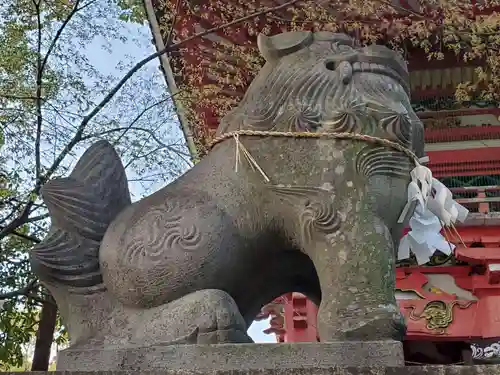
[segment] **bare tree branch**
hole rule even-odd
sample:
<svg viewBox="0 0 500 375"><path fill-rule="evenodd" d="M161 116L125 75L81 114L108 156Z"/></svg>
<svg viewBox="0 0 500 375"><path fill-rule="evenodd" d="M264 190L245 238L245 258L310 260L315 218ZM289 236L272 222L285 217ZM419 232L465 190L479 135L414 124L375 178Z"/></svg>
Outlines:
<svg viewBox="0 0 500 375"><path fill-rule="evenodd" d="M125 165L124 164L124 169L127 169L133 162L143 158L145 158L163 149L163 147L158 147L144 154L140 155L137 156L133 158ZM159 175L161 175L160 173Z"/></svg>
<svg viewBox="0 0 500 375"><path fill-rule="evenodd" d="M14 230L10 232L10 234L24 239L32 242L36 244L41 242L41 240L33 236L28 235L23 233L21 233L15 230ZM0 226L0 229L3 229L3 226Z"/></svg>
<svg viewBox="0 0 500 375"><path fill-rule="evenodd" d="M174 96L172 95L168 97L145 108L139 113L129 125L125 131L115 140L114 144L117 144L126 134L130 128L131 127L135 125L142 117L145 114L150 110L157 106L166 102L171 99Z"/></svg>
<svg viewBox="0 0 500 375"><path fill-rule="evenodd" d="M37 126L35 145L36 171L36 179L37 181L41 179L41 163L40 146L42 130L42 125L43 121L41 104L42 104L41 98L43 74L47 63L50 56L66 27L77 12L83 9L96 1L97 0L93 0L79 8L80 0L76 0L72 9L57 31L43 59L41 55L41 22L40 17L41 17L39 5L35 5L37 13L38 35L37 67L36 88L36 98ZM36 4L36 0L32 1Z"/></svg>
<svg viewBox="0 0 500 375"><path fill-rule="evenodd" d="M42 220L48 218L49 218L50 215L47 213L44 214L32 217L29 217L26 221L26 223L28 223Z"/></svg>
<svg viewBox="0 0 500 375"><path fill-rule="evenodd" d="M167 47L160 51L156 53L159 55L154 57L160 56L165 53L176 48L185 43L198 38L212 33L220 30L256 17L277 11L291 6L300 1L298 0L292 0L277 6L266 8L246 16L237 19L219 26L214 27L210 29L204 31L182 40L170 46L172 48Z"/></svg>
<svg viewBox="0 0 500 375"><path fill-rule="evenodd" d="M36 100L39 98L30 96L16 95L6 94L0 93L0 97L3 98L11 100ZM39 99L44 100L46 99L42 97ZM13 108L10 110L18 110L14 108ZM23 109L22 109L23 111L25 110Z"/></svg>
<svg viewBox="0 0 500 375"><path fill-rule="evenodd" d="M406 13L410 14L419 19L426 19L430 20L430 18L429 17L417 12L410 8L406 8L391 2L391 1L382 0L378 0L380 3L385 5L390 8L391 8L398 13Z"/></svg>
<svg viewBox="0 0 500 375"><path fill-rule="evenodd" d="M26 296L39 286L38 281L35 279L29 282L25 287L9 292L4 293L0 293L0 300L10 299L11 298L21 296Z"/></svg>
<svg viewBox="0 0 500 375"><path fill-rule="evenodd" d="M26 204L22 210L21 214L19 215L4 227L0 227L0 239L1 239L10 234L17 228L23 224L24 224L30 213L30 210L34 203L31 199ZM21 203L17 208L12 210L12 212L16 212L17 210L21 208ZM37 188L37 193L41 186Z"/></svg>
<svg viewBox="0 0 500 375"><path fill-rule="evenodd" d="M40 286L40 285L37 279L32 280L24 287L10 292L0 293L0 301L9 299L23 296L41 304L48 303L52 305L57 306L54 300L49 295L48 298L44 298L37 295L36 291Z"/></svg>
<svg viewBox="0 0 500 375"><path fill-rule="evenodd" d="M292 0L278 6L266 8L248 15L216 27L203 31L169 46L167 45L164 49L152 54L138 62L109 92L102 100L81 122L78 137L80 137L89 121L93 119L108 103L131 77L146 64L164 54L177 48L181 45L198 38L234 25L256 17L288 7L298 2L300 0Z"/></svg>
<svg viewBox="0 0 500 375"><path fill-rule="evenodd" d="M41 51L42 45L42 27L40 3L35 0L32 0L35 8L37 23L37 63L36 86L36 132L35 149L36 179L40 179L41 169L40 144L41 143L42 127L43 120L42 115L42 102L41 98L42 94L42 80L43 76Z"/></svg>
<svg viewBox="0 0 500 375"><path fill-rule="evenodd" d="M182 3L182 0L177 0L176 3L175 10L170 28L169 32L166 39L165 44L167 46L169 46L172 40L174 32L175 27L180 10L180 7Z"/></svg>
<svg viewBox="0 0 500 375"><path fill-rule="evenodd" d="M59 28L56 32L54 37L41 63L40 70L43 72L50 56L52 52L60 38L64 30L69 23L73 17L80 9L78 7L80 3L80 0L76 0L73 7L71 11Z"/></svg>
<svg viewBox="0 0 500 375"><path fill-rule="evenodd" d="M188 154L176 149L170 145L165 143L158 138L151 129L141 128L143 127L126 126L128 127L119 127L111 129L97 133L92 134L82 137L81 140L84 140L98 137L115 132L128 131L132 130L144 132L150 135L153 140L159 145L163 148L167 149L173 152L184 156L189 157L189 154Z"/></svg>
<svg viewBox="0 0 500 375"><path fill-rule="evenodd" d="M140 69L149 62L169 51L187 42L211 33L253 18L281 9L288 7L298 2L300 0L292 0L278 6L266 8L224 24L196 34L172 45L145 58L137 63L110 91L94 109L87 115L83 118L74 136L58 156L45 175L37 181L35 188L32 191L38 195L39 190L43 184L54 172L59 166L68 153L72 150L77 143L81 141L84 130L88 124L109 102L130 78ZM2 232L0 232L0 239L2 236Z"/></svg>
<svg viewBox="0 0 500 375"><path fill-rule="evenodd" d="M88 124L111 100L132 76L146 64L164 54L175 49L188 42L195 39L237 24L253 18L292 6L300 0L290 0L278 6L265 8L248 15L196 34L192 36L166 47L162 50L156 52L141 60L126 74L122 78L108 93L94 109L84 117L78 126L74 135L63 150L59 154L43 176L38 178L32 191L32 195L38 195L41 187L53 174L57 170L64 159L81 140L85 129ZM0 230L0 239L9 234L20 225L22 225L28 217L34 203L31 199L23 209L21 214ZM145 131L147 129L139 128L136 130ZM178 153L178 150L171 150ZM89 4L96 1L92 0ZM122 131L127 128L121 128ZM170 147L172 146L164 145Z"/></svg>
<svg viewBox="0 0 500 375"><path fill-rule="evenodd" d="M131 178L127 180L130 182L137 182L150 181L148 182L154 181L158 181L158 178L162 176L164 174L160 173L154 173L148 175L142 176L139 178Z"/></svg>

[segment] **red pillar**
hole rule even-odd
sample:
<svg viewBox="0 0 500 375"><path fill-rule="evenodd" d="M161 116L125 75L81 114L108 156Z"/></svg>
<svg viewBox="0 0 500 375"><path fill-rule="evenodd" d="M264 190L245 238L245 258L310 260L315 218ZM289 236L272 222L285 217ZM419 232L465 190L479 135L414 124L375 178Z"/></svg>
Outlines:
<svg viewBox="0 0 500 375"><path fill-rule="evenodd" d="M314 342L319 341L317 335L317 306L303 295L299 293L288 293L285 297L284 309L285 323L285 327L286 333L284 342Z"/></svg>

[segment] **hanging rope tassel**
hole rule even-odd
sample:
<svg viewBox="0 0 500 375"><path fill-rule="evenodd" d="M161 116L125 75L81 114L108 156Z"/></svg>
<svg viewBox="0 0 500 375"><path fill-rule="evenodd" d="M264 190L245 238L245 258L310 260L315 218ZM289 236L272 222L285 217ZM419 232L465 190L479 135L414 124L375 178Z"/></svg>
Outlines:
<svg viewBox="0 0 500 375"><path fill-rule="evenodd" d="M258 164L257 162L246 148L239 140L239 134L234 134L233 137L235 141L236 145L235 166L235 172L239 171L238 170L238 165L240 161L240 149L243 154L250 165L253 171L257 170L262 176L266 182L270 182L269 178L263 170Z"/></svg>
<svg viewBox="0 0 500 375"><path fill-rule="evenodd" d="M464 222L468 214L468 210L453 199L451 191L439 181L432 177L431 171L424 167L417 167L412 172L412 181L408 187L408 205L415 200L417 206L410 220L410 231L402 238L398 251L398 259L406 259L410 257L410 250L415 256L419 265L427 263L434 253L438 250L446 255L451 255L456 247L451 242L456 235L461 244L466 247L455 226L455 222ZM404 220L409 212L406 205L400 217L400 221ZM439 234L442 229L443 235Z"/></svg>
<svg viewBox="0 0 500 375"><path fill-rule="evenodd" d="M234 134L235 144L235 172L238 173L238 168L240 161L240 155L239 144L240 146L239 136L237 133L235 136Z"/></svg>

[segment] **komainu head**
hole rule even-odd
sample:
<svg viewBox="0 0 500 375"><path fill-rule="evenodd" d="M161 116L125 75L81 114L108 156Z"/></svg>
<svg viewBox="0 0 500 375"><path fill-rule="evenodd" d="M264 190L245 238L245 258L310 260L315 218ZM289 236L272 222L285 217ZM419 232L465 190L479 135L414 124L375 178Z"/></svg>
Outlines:
<svg viewBox="0 0 500 375"><path fill-rule="evenodd" d="M376 45L356 47L354 41L346 35L327 32L304 32L283 33L270 37L259 35L258 44L260 52L266 59L266 63L250 86L239 106L222 119L218 133L242 129L309 132L353 132L376 136L397 142L421 155L423 151L423 131L421 123L412 109L409 97L409 76L405 61L395 52L384 46Z"/></svg>

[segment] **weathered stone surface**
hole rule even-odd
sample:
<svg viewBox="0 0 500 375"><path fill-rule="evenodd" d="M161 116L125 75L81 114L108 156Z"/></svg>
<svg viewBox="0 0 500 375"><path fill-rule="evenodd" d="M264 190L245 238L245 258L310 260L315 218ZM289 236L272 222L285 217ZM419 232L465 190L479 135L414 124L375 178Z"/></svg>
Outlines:
<svg viewBox="0 0 500 375"><path fill-rule="evenodd" d="M322 342L387 340L387 346L404 335L405 326L395 300L394 249L403 227L396 222L407 200L406 191L414 161L404 153L372 142L328 138L272 137L242 136L238 139L265 173L268 180L244 158L242 148L231 138L216 145L211 152L178 180L142 200L131 204L124 168L112 146L102 140L86 151L69 177L49 181L41 191L53 220L49 236L30 253L33 269L54 295L69 333L72 350L81 350L78 359L87 364L83 351L92 348L106 353L140 347L215 343L247 343L246 327L269 300L289 291L302 292L319 304L318 329ZM422 125L410 105L406 63L385 46L356 47L350 38L341 34L300 32L259 38L259 46L267 62L236 109L223 119L217 134L243 129L301 134L345 132L368 135L390 140L422 156L423 148ZM240 162L235 169L235 150L240 150Z"/></svg>
<svg viewBox="0 0 500 375"><path fill-rule="evenodd" d="M295 369L309 367L324 367L357 365L362 366L396 366L404 364L402 344L396 341L372 342L352 342L273 344L234 344L200 345L158 346L137 348L124 350L68 349L60 352L57 365L57 370L131 370L170 369L180 369L188 371L238 370L269 369L282 368Z"/></svg>
<svg viewBox="0 0 500 375"><path fill-rule="evenodd" d="M167 369L160 371L137 371L133 370L129 371L91 371L51 372L45 374L55 375L138 375L142 374L147 375L496 375L500 374L500 365L490 365L488 366L450 366L396 367L313 367L289 369L287 368L277 368L273 369L265 368L260 368L249 370L245 369L233 370L214 369L209 371L197 370ZM40 375L46 373L42 372L7 372L6 375Z"/></svg>

